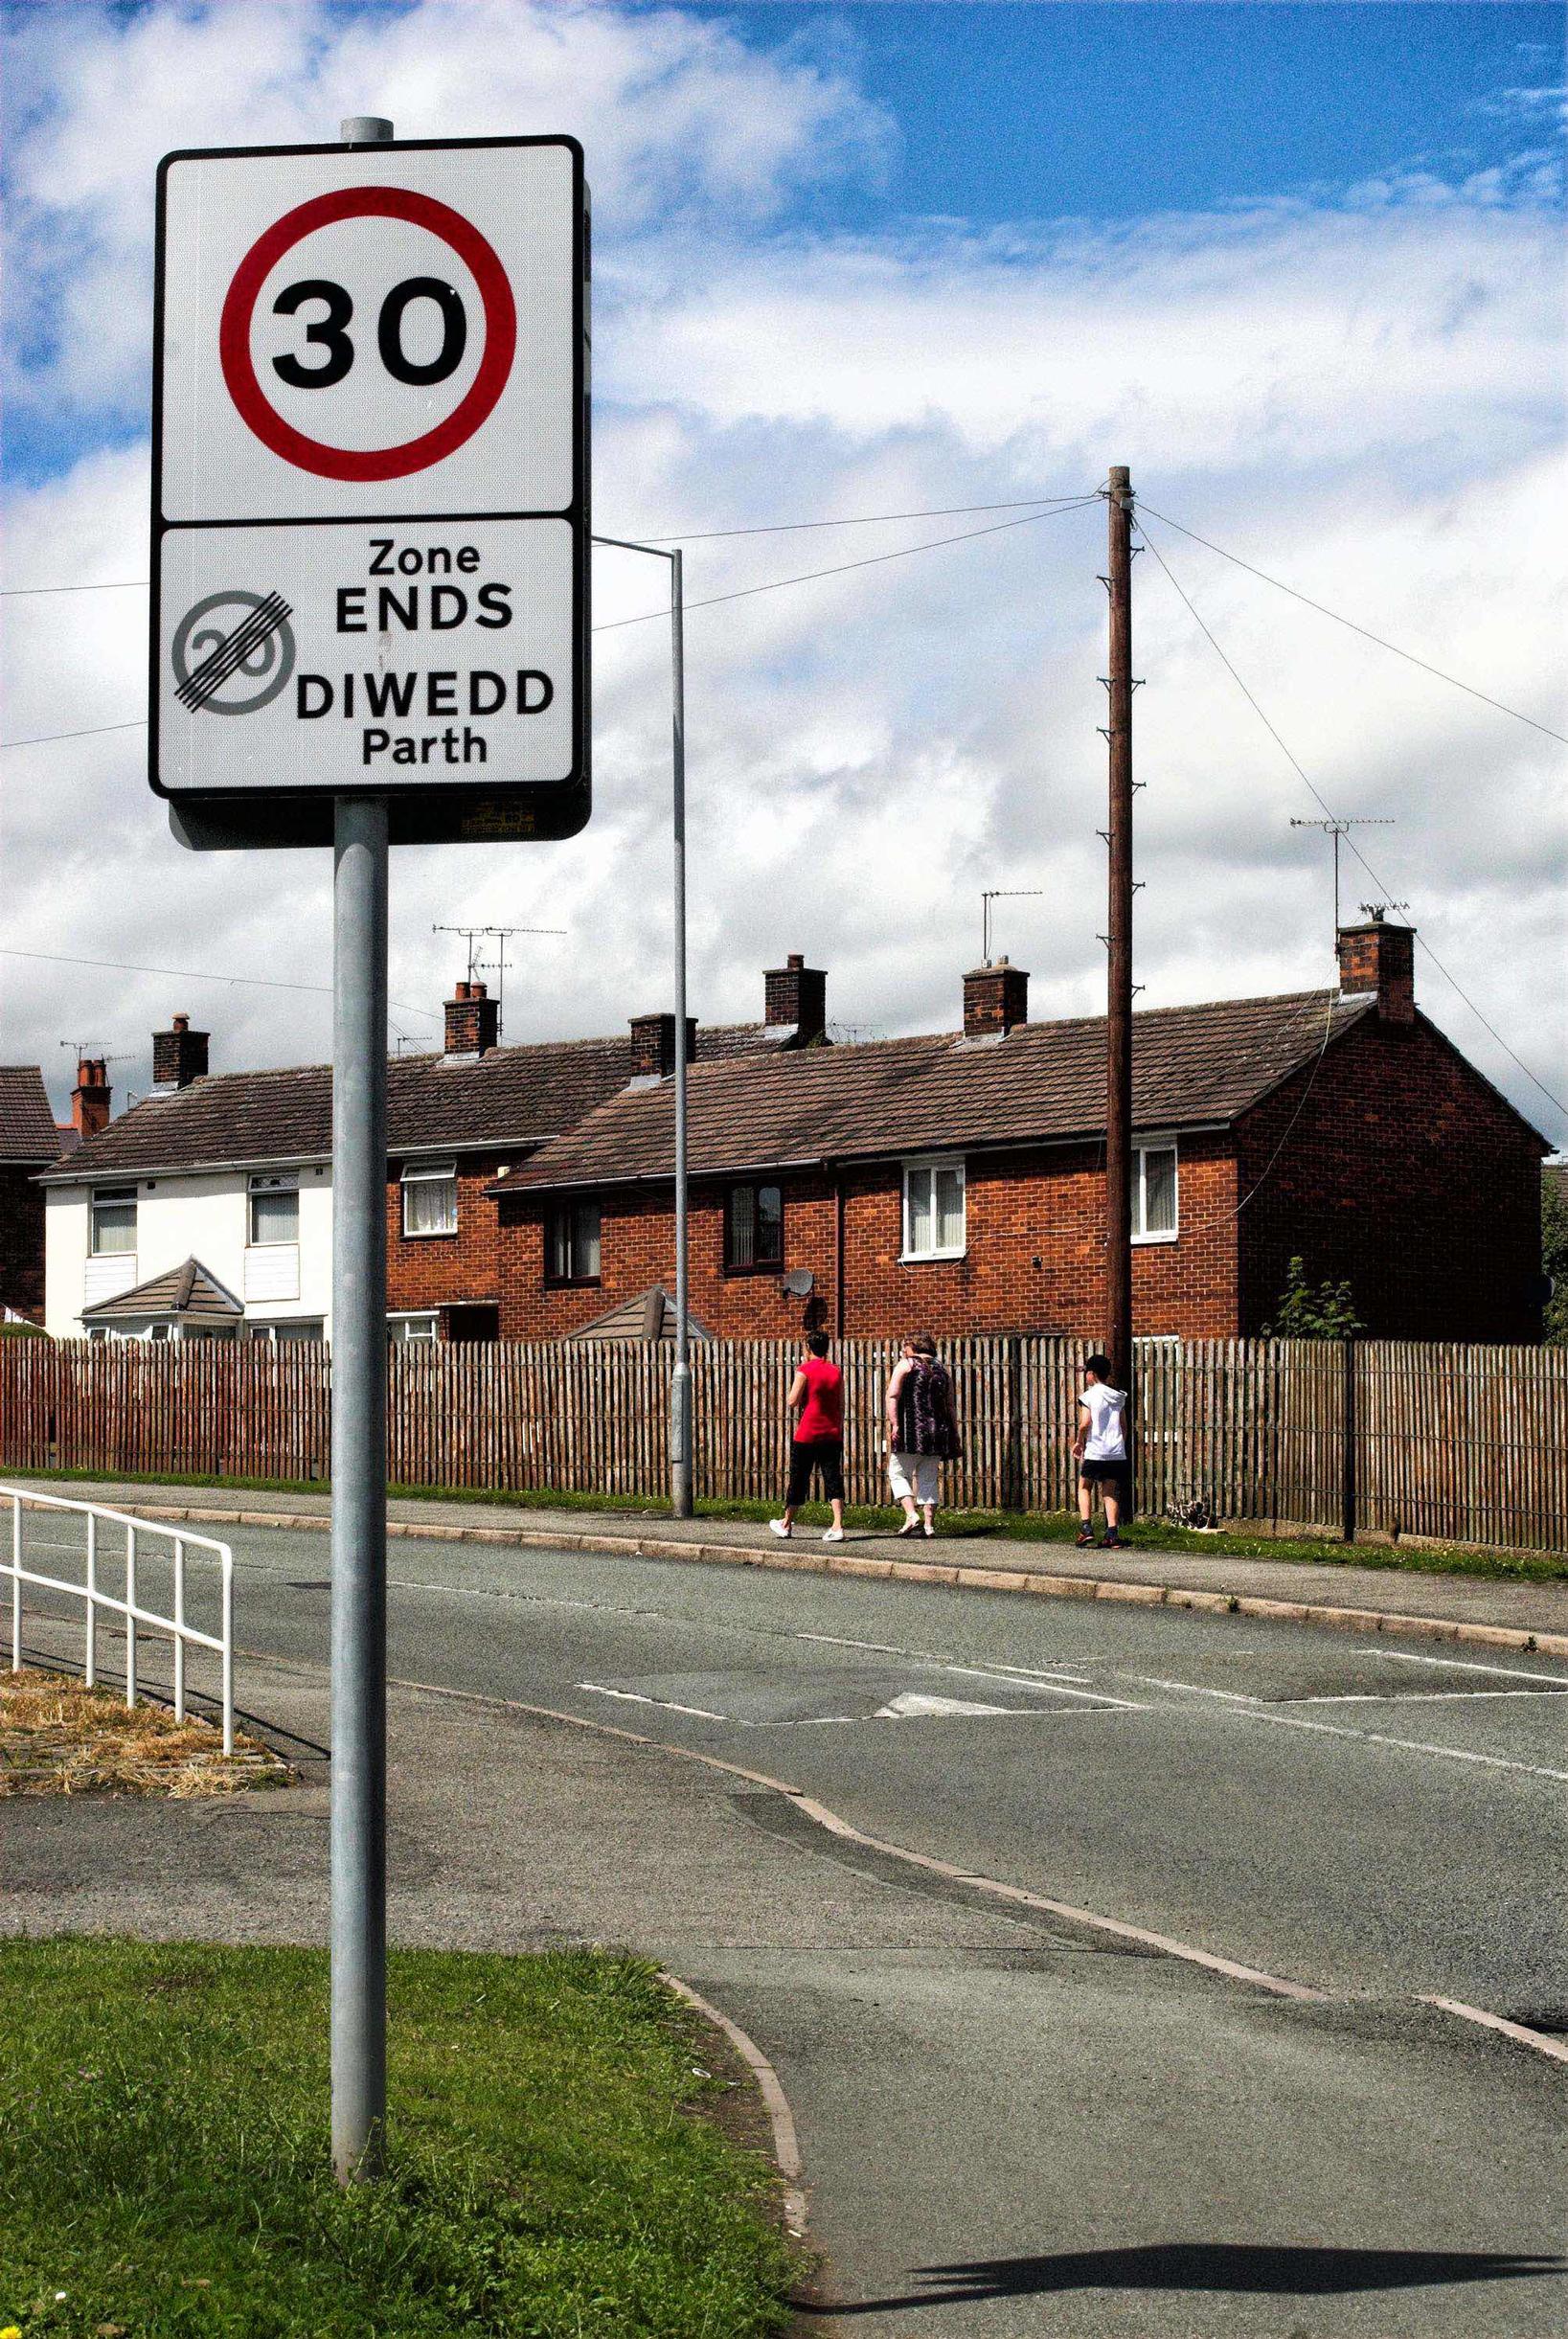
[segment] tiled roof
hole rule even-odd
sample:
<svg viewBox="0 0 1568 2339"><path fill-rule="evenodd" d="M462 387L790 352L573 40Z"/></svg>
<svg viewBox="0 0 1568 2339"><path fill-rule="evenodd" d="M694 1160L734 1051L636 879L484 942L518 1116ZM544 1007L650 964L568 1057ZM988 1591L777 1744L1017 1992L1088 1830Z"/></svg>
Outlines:
<svg viewBox="0 0 1568 2339"><path fill-rule="evenodd" d="M573 1341L597 1340L638 1341L673 1343L675 1336L675 1302L662 1285L656 1284L647 1291L621 1302L600 1316L565 1336ZM693 1341L706 1341L712 1336L704 1325L688 1313L688 1334Z"/></svg>
<svg viewBox="0 0 1568 2339"><path fill-rule="evenodd" d="M155 1316L239 1318L244 1313L240 1302L194 1257L112 1299L82 1309L83 1322Z"/></svg>
<svg viewBox="0 0 1568 2339"><path fill-rule="evenodd" d="M404 1056L388 1059L388 1153L540 1143L568 1129L630 1079L631 1044L628 1036L500 1048L476 1057ZM84 1144L57 1175L77 1177L239 1162L327 1158L331 1147L331 1066L320 1065L212 1076L166 1096L147 1098ZM730 1060L760 1044L763 1026L747 1025L698 1030L698 1061ZM52 1139L41 1158L53 1161L58 1153Z"/></svg>
<svg viewBox="0 0 1568 2339"><path fill-rule="evenodd" d="M54 1161L63 1149L40 1070L36 1065L0 1066L0 1161L44 1164Z"/></svg>
<svg viewBox="0 0 1568 2339"><path fill-rule="evenodd" d="M693 1069L689 1081L689 1157L701 1173L1095 1135L1104 1129L1106 1029L1101 1017L1016 1026L1004 1039L973 1041L949 1033L763 1056ZM1144 1011L1133 1018L1133 1116L1139 1128L1228 1123L1375 1006L1374 994L1307 993ZM599 1105L576 1129L545 1147L492 1192L606 1185L672 1175L672 1083L620 1093Z"/></svg>

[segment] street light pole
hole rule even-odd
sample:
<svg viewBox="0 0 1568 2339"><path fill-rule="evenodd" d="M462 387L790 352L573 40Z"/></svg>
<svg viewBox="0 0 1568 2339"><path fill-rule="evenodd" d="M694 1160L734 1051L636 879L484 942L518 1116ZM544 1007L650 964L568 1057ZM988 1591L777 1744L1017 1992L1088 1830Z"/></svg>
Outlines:
<svg viewBox="0 0 1568 2339"><path fill-rule="evenodd" d="M671 634L674 1007L674 1065L675 1356L670 1388L669 1457L671 1511L676 1518L693 1515L693 1435L689 1308L689 1186L688 1164L686 829L683 551L595 534L592 542L657 556L670 564Z"/></svg>

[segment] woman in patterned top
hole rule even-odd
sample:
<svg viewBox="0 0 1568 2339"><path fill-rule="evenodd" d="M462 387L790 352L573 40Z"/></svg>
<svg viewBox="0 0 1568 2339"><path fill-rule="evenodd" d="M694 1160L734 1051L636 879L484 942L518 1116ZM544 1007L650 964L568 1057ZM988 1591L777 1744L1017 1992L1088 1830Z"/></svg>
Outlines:
<svg viewBox="0 0 1568 2339"><path fill-rule="evenodd" d="M956 1455L958 1442L951 1377L937 1355L936 1345L929 1333L919 1333L904 1341L900 1361L890 1377L885 1399L890 1486L906 1515L898 1536L934 1536L941 1462Z"/></svg>

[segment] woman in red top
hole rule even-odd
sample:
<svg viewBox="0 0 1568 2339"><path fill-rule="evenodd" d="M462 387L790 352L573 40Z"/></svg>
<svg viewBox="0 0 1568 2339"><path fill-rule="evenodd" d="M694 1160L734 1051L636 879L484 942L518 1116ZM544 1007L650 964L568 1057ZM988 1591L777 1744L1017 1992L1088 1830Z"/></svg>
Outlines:
<svg viewBox="0 0 1568 2339"><path fill-rule="evenodd" d="M794 1428L786 1501L781 1517L769 1521L774 1535L787 1539L791 1534L796 1510L807 1496L813 1471L820 1471L826 1495L831 1506L832 1523L822 1539L830 1543L844 1540L843 1426L843 1378L839 1368L828 1360L829 1338L819 1330L808 1337L808 1354L797 1368L788 1392L787 1408L800 1416Z"/></svg>

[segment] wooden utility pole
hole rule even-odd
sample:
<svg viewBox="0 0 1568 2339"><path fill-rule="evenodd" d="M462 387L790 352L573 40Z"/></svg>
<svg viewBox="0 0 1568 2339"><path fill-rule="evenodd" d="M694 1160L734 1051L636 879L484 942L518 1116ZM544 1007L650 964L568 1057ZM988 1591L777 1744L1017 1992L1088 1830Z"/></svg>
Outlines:
<svg viewBox="0 0 1568 2339"><path fill-rule="evenodd" d="M1109 663L1107 671L1109 774L1107 974L1106 1262L1105 1347L1119 1386L1130 1392L1132 1381L1131 1201L1130 1197L1132 953L1132 823L1131 525L1133 505L1128 469L1118 466L1109 471L1108 535Z"/></svg>

